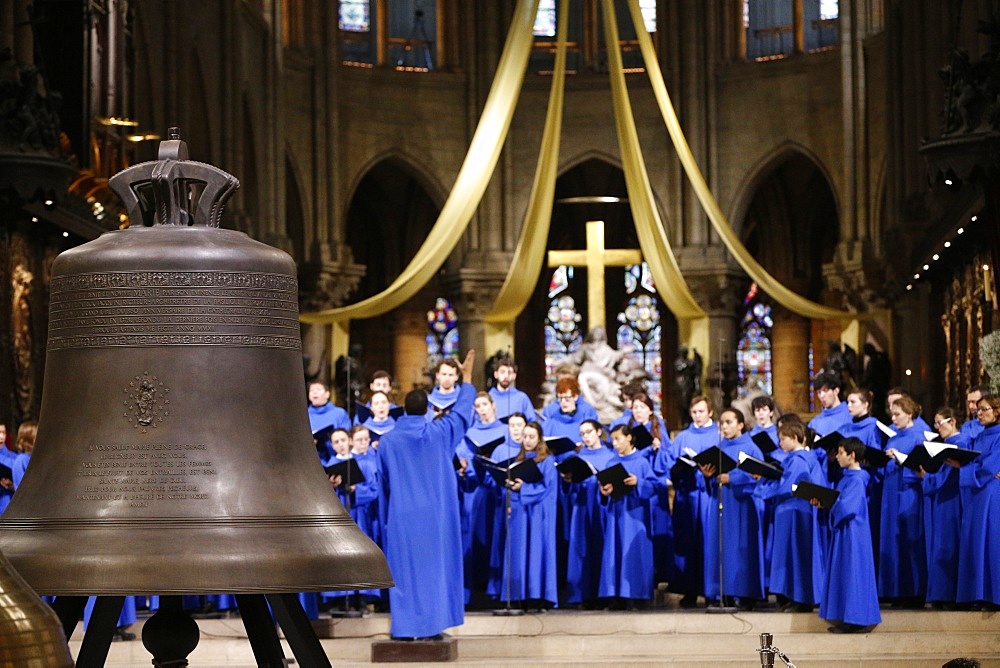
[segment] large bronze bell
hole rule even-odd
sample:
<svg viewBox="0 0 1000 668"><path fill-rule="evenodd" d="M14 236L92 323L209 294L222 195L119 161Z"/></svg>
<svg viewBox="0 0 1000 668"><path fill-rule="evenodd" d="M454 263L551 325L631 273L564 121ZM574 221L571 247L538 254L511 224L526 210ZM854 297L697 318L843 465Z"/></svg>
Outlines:
<svg viewBox="0 0 1000 668"><path fill-rule="evenodd" d="M24 579L42 595L96 595L211 593L266 593L381 588L392 584L384 554L356 526L335 496L316 457L307 417L297 306L296 266L288 254L218 226L223 203L238 186L236 179L217 168L190 160L179 136L161 144L159 160L137 165L116 175L110 184L127 205L132 225L60 254L53 266L45 380L36 446L29 469L0 522L0 548Z"/></svg>

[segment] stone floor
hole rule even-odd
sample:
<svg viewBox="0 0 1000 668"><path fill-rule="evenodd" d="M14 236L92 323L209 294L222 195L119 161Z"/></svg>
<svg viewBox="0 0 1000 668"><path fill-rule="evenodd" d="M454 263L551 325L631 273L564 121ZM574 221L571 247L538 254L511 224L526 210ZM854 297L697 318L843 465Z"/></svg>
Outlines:
<svg viewBox="0 0 1000 668"><path fill-rule="evenodd" d="M828 624L813 613L743 612L728 614L706 614L705 609L681 610L669 599L664 606L643 612L553 611L516 617L495 616L488 611L467 613L465 624L448 631L458 641L458 665L522 668L532 665L556 666L759 666L760 633L773 633L773 643L799 668L829 666L935 668L959 656L979 658L983 666L1000 668L1000 612L883 611L883 622L868 634L838 635L827 632ZM371 641L389 637L389 615L371 613L360 619L318 619L314 625L333 666L371 665ZM189 658L191 667L256 665L240 618L200 620L201 642ZM151 658L139 641L112 643L107 666L150 666ZM69 643L75 656L82 636L79 629ZM394 663L399 666L427 665L418 663ZM142 620L131 630L141 632ZM286 657L293 657L286 644Z"/></svg>

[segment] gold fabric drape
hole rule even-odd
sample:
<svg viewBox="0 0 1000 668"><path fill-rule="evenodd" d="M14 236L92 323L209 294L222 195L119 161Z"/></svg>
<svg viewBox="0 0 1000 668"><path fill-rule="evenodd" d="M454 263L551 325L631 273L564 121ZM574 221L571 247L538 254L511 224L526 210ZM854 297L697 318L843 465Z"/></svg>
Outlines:
<svg viewBox="0 0 1000 668"><path fill-rule="evenodd" d="M432 229L412 260L387 289L373 296L351 305L316 312L300 314L300 321L310 324L339 324L334 329L335 336L347 331L347 322L352 318L367 318L381 315L402 305L420 290L437 272L462 237L492 176L505 140L522 85L533 42L532 30L537 12L538 0L519 0L514 13L493 84L487 97L482 115L455 183ZM334 356L345 345L337 341L333 347Z"/></svg>
<svg viewBox="0 0 1000 668"><path fill-rule="evenodd" d="M643 28L643 20L637 0L627 0L628 5L654 95L676 151L695 192L712 225L730 253L753 281L776 302L793 312L807 318L852 320L878 317L884 314L866 313L853 313L825 306L804 298L786 287L766 271L750 254L740 241L712 194L689 147L670 100L649 34ZM610 2L605 9L611 11Z"/></svg>
<svg viewBox="0 0 1000 668"><path fill-rule="evenodd" d="M524 223L505 281L491 310L485 317L486 350L489 355L498 350L508 350L513 354L515 320L525 307L533 292L544 260L550 225L558 167L558 161L564 102L564 88L566 68L566 37L568 20L558 20L557 25L557 43L554 67L545 124L535 174ZM557 17L568 17L569 0L560 0Z"/></svg>

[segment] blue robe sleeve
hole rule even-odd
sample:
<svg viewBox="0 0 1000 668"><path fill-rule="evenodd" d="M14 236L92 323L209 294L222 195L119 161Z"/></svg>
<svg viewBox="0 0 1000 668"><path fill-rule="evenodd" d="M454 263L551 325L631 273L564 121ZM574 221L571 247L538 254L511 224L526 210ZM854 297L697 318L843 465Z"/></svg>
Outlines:
<svg viewBox="0 0 1000 668"><path fill-rule="evenodd" d="M522 483L521 489L515 493L519 495L521 505L526 506L533 506L540 502L547 497L555 494L558 481L558 477L557 472L554 466L552 457L549 457L538 465L543 475L543 481L536 483Z"/></svg>
<svg viewBox="0 0 1000 668"><path fill-rule="evenodd" d="M867 498L863 488L854 484L850 484L843 487L840 494L830 510L830 522L832 527L837 528L843 526L859 515L862 511L867 509Z"/></svg>
<svg viewBox="0 0 1000 668"><path fill-rule="evenodd" d="M359 465L366 479L363 483L360 483L355 486L354 499L355 505L365 505L377 499L379 494L378 475L378 467L376 462L370 462L366 461L363 465L359 460Z"/></svg>

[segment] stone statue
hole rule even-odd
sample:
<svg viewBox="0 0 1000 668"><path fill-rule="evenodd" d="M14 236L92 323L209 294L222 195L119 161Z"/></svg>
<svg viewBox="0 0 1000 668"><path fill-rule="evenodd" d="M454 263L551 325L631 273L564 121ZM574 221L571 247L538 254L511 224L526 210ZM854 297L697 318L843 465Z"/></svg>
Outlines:
<svg viewBox="0 0 1000 668"><path fill-rule="evenodd" d="M587 334L579 350L566 357L555 369L557 377L568 375L576 376L580 386L582 398L594 407L601 422L607 424L620 416L624 408L621 398L621 387L628 382L645 379L648 375L642 365L629 356L631 349L616 350L609 345L606 330L602 327L596 327ZM554 383L546 382L543 386L542 401L547 404L554 400Z"/></svg>
<svg viewBox="0 0 1000 668"><path fill-rule="evenodd" d="M674 361L676 398L682 425L688 424L690 420L689 415L689 405L692 398L696 395L701 393L701 378L703 367L703 361L696 349L692 357L688 357L688 347L680 346L676 357Z"/></svg>

